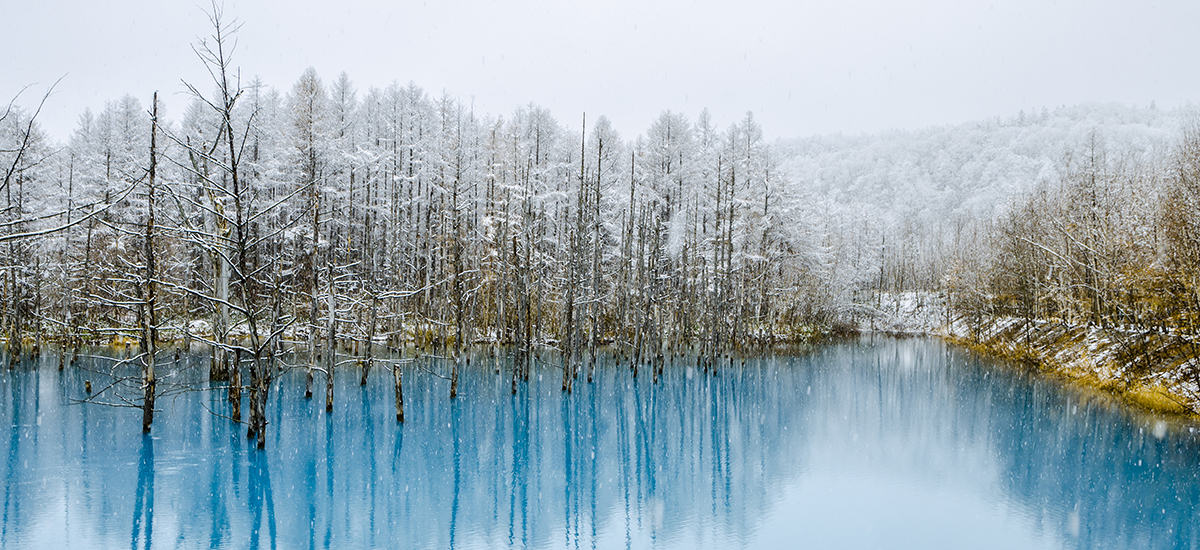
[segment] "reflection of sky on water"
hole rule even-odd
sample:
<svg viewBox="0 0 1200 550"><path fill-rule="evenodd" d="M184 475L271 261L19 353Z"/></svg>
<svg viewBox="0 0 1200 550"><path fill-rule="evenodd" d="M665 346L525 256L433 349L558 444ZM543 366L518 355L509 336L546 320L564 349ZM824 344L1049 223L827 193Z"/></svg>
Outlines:
<svg viewBox="0 0 1200 550"><path fill-rule="evenodd" d="M929 340L864 340L827 347L807 357L757 361L710 376L677 364L657 387L645 376L633 381L627 369L604 368L593 386L580 381L574 394L564 397L550 368L512 397L506 378L476 368L463 375L459 400L449 401L446 382L415 368L406 372L406 425L395 425L391 390L381 372L362 390L349 370L340 378L334 414L325 415L322 400L303 400L303 372L288 373L273 390L267 451L254 451L242 432L199 405L221 412L229 407L217 394L191 393L162 402L152 437L142 438L137 411L64 404L81 392L84 372L57 373L50 359L38 370L0 372L0 418L7 420L0 547L142 548L507 547L633 548L811 547L1196 548L1200 448L1188 426L1172 425L1159 440L1154 419L1120 412L1102 399L1086 397L1010 370L993 368Z"/></svg>

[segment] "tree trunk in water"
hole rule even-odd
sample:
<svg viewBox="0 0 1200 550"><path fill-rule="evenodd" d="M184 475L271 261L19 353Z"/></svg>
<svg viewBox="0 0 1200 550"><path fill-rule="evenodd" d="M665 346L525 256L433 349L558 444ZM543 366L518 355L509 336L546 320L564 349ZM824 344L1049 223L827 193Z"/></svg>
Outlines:
<svg viewBox="0 0 1200 550"><path fill-rule="evenodd" d="M516 395L521 366L526 352L525 325L528 321L528 304L525 292L524 275L522 271L521 258L518 248L517 236L513 235L512 240L513 256L518 273L514 280L516 287L514 297L517 301L516 307L514 341L514 353L512 369L511 394Z"/></svg>
<svg viewBox="0 0 1200 550"><path fill-rule="evenodd" d="M326 375L326 402L325 409L327 413L332 412L333 406L334 374L334 369L336 362L336 305L333 281L332 261L328 264L329 288L328 304L327 337L325 351Z"/></svg>
<svg viewBox="0 0 1200 550"><path fill-rule="evenodd" d="M214 364L217 368L216 372L210 372L210 379L216 381L228 380L229 373L228 368L228 353L222 346L226 343L229 326L229 312L227 304L230 298L229 285L229 272L231 268L225 256L219 253L215 253L215 261L217 269L217 292L218 304L214 326L214 338L218 343L218 347L214 349Z"/></svg>
<svg viewBox="0 0 1200 550"><path fill-rule="evenodd" d="M20 293L16 281L16 269L10 269L10 283L9 288L12 297L11 310L12 314L11 331L8 343L9 359L9 368L16 368L19 363L21 352L21 343L20 326L21 322L20 311ZM10 252L10 256L15 255Z"/></svg>
<svg viewBox="0 0 1200 550"><path fill-rule="evenodd" d="M156 165L157 101L157 91L153 97L151 122L150 163L148 171L147 218L145 233L145 278L146 282L145 297L145 314L143 318L144 365L143 432L149 432L153 421L156 382L154 370L156 353L157 327L155 293L155 257L153 249ZM62 368L61 356L58 368Z"/></svg>
<svg viewBox="0 0 1200 550"><path fill-rule="evenodd" d="M518 342L518 348L514 351L514 355L512 368L511 387L511 394L515 395L517 393L517 389L519 376L519 367L521 359L521 354Z"/></svg>
<svg viewBox="0 0 1200 550"><path fill-rule="evenodd" d="M234 422L241 423L241 380L240 367L241 353L240 349L235 354L235 363L228 371L228 398L231 405L231 418Z"/></svg>
<svg viewBox="0 0 1200 550"><path fill-rule="evenodd" d="M395 399L396 415L397 422L404 423L404 410L402 384L402 372L400 363L395 363L393 369Z"/></svg>
<svg viewBox="0 0 1200 550"><path fill-rule="evenodd" d="M570 393L572 389L573 374L572 363L575 345L574 306L574 273L575 261L572 257L568 262L567 294L565 300L565 314L564 323L565 327L563 357L563 375L561 391ZM570 239L573 248L576 238L573 233Z"/></svg>
<svg viewBox="0 0 1200 550"><path fill-rule="evenodd" d="M270 383L277 369L275 343L270 343L267 350L268 355L267 364L263 365L260 358L255 359L255 367L257 375L252 383L255 389L252 406L256 423L252 425L257 440L255 445L259 449L264 449L266 440L266 423L265 411Z"/></svg>
<svg viewBox="0 0 1200 550"><path fill-rule="evenodd" d="M327 373L326 382L326 398L325 409L327 413L332 412L333 408L334 383L333 376L333 370L331 365Z"/></svg>
<svg viewBox="0 0 1200 550"><path fill-rule="evenodd" d="M362 364L362 373L360 382L360 386L365 386L366 384L369 371L373 366L373 343L377 321L378 303L378 299L376 296L372 301L370 321L365 346L366 361Z"/></svg>
<svg viewBox="0 0 1200 550"><path fill-rule="evenodd" d="M249 418L247 432L247 439L255 439L259 428L261 411L259 407L260 403L259 393L260 391L260 379L262 375L258 359L256 358L251 362L250 369L250 382L248 386L249 410Z"/></svg>
<svg viewBox="0 0 1200 550"><path fill-rule="evenodd" d="M273 375L266 372L260 372L257 395L258 403L257 407L258 421L258 426L256 430L257 440L257 449L265 449L266 436L265 433L266 428L265 407L267 401L270 382ZM274 370L274 364L269 367Z"/></svg>
<svg viewBox="0 0 1200 550"><path fill-rule="evenodd" d="M143 421L143 432L150 432L153 420L156 381L154 370L154 361L155 347L151 341L145 360L144 372Z"/></svg>

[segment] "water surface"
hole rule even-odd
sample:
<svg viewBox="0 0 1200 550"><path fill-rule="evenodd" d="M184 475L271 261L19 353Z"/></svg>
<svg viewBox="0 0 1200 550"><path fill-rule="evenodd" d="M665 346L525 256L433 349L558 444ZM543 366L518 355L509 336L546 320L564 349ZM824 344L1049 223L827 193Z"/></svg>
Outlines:
<svg viewBox="0 0 1200 550"><path fill-rule="evenodd" d="M1200 503L1200 447L1193 426L1128 411L1107 400L978 359L932 340L861 339L823 347L805 356L750 360L706 375L682 362L667 365L661 384L606 363L593 385L580 380L573 395L560 392L561 372L547 364L512 396L506 375L497 375L479 358L462 375L458 400L450 400L444 365L432 361L406 367L406 424L395 423L390 375L380 370L360 389L357 369L338 373L334 413L325 413L323 396L303 399L303 371L286 372L272 388L266 451L256 451L242 429L219 415L230 414L222 393L198 391L163 400L151 436L140 434L140 411L69 403L83 396L83 380L98 376L83 369L56 371L57 359L0 372L4 498L0 548L778 548L1196 548ZM203 376L199 357L176 378Z"/></svg>

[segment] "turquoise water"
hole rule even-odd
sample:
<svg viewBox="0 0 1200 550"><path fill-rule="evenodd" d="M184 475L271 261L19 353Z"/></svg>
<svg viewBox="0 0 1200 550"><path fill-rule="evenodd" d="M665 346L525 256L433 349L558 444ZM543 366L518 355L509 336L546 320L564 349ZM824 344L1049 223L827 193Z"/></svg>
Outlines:
<svg viewBox="0 0 1200 550"><path fill-rule="evenodd" d="M138 410L69 403L83 396L83 379L99 379L85 370L56 371L57 359L0 372L4 497L0 548L779 548L1191 548L1200 546L1200 445L1193 426L1142 415L923 339L867 338L823 347L807 356L751 360L710 376L681 364L668 364L660 384L607 364L590 386L581 379L570 396L560 392L561 372L544 365L512 396L507 376L476 365L462 373L458 400L449 400L449 383L424 369L443 374L447 366L432 362L406 368L406 424L396 425L389 372L374 372L364 390L355 368L338 373L334 412L325 414L323 392L305 401L302 370L285 373L272 388L266 451L256 451L241 428L212 413L229 414L223 393L191 392L160 400L153 433L143 437ZM174 377L202 376L197 366Z"/></svg>

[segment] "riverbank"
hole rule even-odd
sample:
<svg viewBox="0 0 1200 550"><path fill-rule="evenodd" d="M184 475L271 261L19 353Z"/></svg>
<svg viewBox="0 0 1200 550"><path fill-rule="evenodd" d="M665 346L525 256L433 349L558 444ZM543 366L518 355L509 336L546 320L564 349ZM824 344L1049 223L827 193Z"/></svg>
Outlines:
<svg viewBox="0 0 1200 550"><path fill-rule="evenodd" d="M960 319L944 327L940 334L949 341L985 354L1022 364L1046 374L1111 393L1139 407L1162 413L1195 417L1200 411L1200 361L1197 356L1200 346L1182 335L1165 332L1067 325L1062 323L1012 318L1003 318L972 325Z"/></svg>

